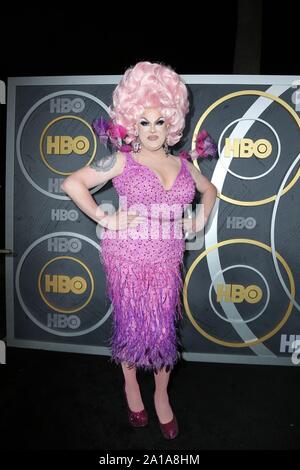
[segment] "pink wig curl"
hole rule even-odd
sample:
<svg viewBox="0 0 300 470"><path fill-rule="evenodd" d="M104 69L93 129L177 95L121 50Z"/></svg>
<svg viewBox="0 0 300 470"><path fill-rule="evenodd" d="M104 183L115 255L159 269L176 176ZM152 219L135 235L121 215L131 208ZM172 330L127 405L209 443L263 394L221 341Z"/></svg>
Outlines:
<svg viewBox="0 0 300 470"><path fill-rule="evenodd" d="M185 84L180 77L171 67L157 63L144 62L140 62L126 70L120 82L113 92L113 104L110 108L110 116L116 124L120 124L126 128L127 132L126 142L129 144L135 139L135 125L139 118L143 113L145 108L159 108L161 113L169 127L167 142L170 146L174 145L180 140L185 124L185 116L189 110L188 92Z"/></svg>

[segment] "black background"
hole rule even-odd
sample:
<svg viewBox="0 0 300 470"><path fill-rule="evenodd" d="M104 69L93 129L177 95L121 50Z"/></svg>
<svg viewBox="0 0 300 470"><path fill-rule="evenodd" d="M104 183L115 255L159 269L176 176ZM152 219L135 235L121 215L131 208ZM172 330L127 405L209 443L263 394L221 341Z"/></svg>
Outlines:
<svg viewBox="0 0 300 470"><path fill-rule="evenodd" d="M158 61L172 66L180 74L229 74L233 72L234 51L237 27L237 0L231 0L226 2L181 3L164 8L161 3L115 4L111 8L108 3L96 7L91 4L73 6L67 11L38 7L32 11L16 9L16 15L2 15L0 32L1 48L1 62L0 79L6 80L7 76L56 75L123 74L127 67L141 60ZM299 10L298 2L292 1L287 3L262 0L261 68L259 73L291 75L300 73L300 63L298 50Z"/></svg>

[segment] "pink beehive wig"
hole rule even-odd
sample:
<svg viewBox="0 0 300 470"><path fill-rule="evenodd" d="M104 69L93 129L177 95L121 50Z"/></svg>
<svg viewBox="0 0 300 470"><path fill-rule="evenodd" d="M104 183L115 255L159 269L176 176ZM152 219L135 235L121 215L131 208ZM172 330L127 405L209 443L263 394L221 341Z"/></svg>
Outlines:
<svg viewBox="0 0 300 470"><path fill-rule="evenodd" d="M170 147L174 145L180 140L185 124L185 117L189 110L188 92L185 84L179 75L169 66L143 61L126 70L120 82L115 89L113 93L113 103L110 107L110 116L116 124L120 124L126 128L127 132L126 142L129 144L135 139L135 126L137 121L142 115L145 108L159 108L161 113L169 127L167 142Z"/></svg>

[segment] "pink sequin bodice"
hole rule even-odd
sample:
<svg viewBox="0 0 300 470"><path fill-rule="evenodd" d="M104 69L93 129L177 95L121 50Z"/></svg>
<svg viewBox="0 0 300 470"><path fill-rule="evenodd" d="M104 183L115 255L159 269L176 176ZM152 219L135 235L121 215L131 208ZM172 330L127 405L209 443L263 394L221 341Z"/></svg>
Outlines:
<svg viewBox="0 0 300 470"><path fill-rule="evenodd" d="M185 159L180 158L181 167L172 187L168 189L164 188L157 174L149 168L137 162L130 153L125 153L126 159L122 174L112 179L113 185L119 195L120 207L126 210L136 210L141 214L147 217L148 222L133 229L129 228L119 231L110 231L105 229L101 242L102 255L118 257L138 262L165 262L170 261L181 262L185 244L182 225L180 231L177 220L182 215L184 210L194 199L196 188L195 183L190 173ZM107 236L109 232L113 232L113 237Z"/></svg>

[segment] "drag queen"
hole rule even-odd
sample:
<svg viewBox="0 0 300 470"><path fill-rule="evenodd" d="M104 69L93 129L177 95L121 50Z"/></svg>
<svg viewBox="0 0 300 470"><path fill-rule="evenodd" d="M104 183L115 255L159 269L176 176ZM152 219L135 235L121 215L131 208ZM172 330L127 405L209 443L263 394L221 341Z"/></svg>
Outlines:
<svg viewBox="0 0 300 470"><path fill-rule="evenodd" d="M180 76L168 66L156 63L140 62L127 70L113 93L113 103L110 108L110 125L100 118L93 126L100 138L110 138L116 145L115 152L75 172L64 181L62 188L81 210L104 228L100 243L100 257L106 277L106 292L113 305L113 327L110 339L111 359L117 364L121 364L124 376L124 391L130 425L137 428L148 424L148 414L144 406L136 374L137 368L154 372L155 387L154 403L162 435L169 440L175 438L179 432L178 422L170 404L167 389L171 371L179 358L178 324L182 316L180 296L183 284L181 271L185 246L184 233L202 230L214 205L217 192L216 187L189 162L186 153L175 157L168 149L181 139L189 106L187 88ZM96 203L89 191L92 187L105 185L110 179L119 196L119 209L113 213L106 213ZM191 218L184 217L184 208L193 201L196 190L201 193L203 210Z"/></svg>

